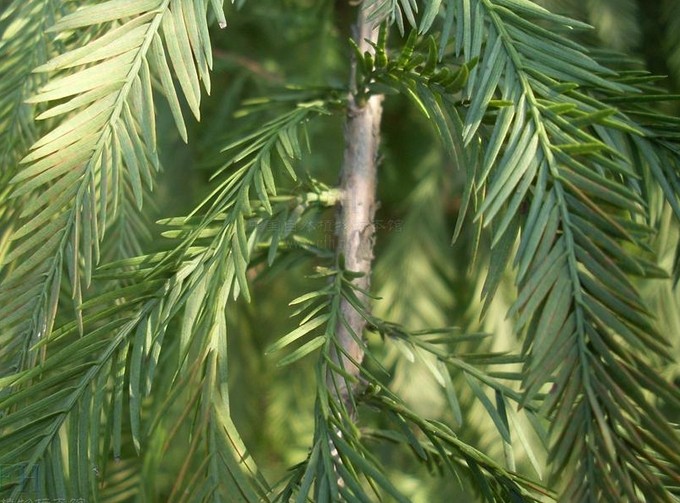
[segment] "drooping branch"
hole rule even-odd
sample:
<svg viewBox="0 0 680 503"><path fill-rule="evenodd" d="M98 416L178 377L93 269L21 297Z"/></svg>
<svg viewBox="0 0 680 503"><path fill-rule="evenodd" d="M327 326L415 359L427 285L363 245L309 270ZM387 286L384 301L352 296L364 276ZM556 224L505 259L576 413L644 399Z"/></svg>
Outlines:
<svg viewBox="0 0 680 503"><path fill-rule="evenodd" d="M344 257L345 267L351 271L362 273L362 277L355 279L354 283L360 290L369 291L375 228L377 162L382 110L382 95L375 95L366 100L362 95L362 90L357 88L356 61L352 62L350 92L345 130L345 147L341 178L342 199L338 212L336 230L338 240L337 255ZM342 299L341 312L346 324L339 320L336 330L337 342L342 350L334 353L335 362L351 375L357 377L360 371L357 365L362 362L364 353L361 341L366 322L348 301ZM361 51L373 50L366 40L377 41L378 31L368 22L366 4L361 4L353 36ZM351 396L353 391L345 378L331 372L328 377L330 387L344 403L348 411L354 414ZM359 301L366 302L365 295L359 293Z"/></svg>

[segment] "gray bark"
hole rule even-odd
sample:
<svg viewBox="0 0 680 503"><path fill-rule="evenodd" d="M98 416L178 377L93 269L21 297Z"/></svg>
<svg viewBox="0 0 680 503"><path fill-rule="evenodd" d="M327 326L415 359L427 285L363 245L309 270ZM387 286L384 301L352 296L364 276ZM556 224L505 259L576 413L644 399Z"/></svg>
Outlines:
<svg viewBox="0 0 680 503"><path fill-rule="evenodd" d="M336 231L338 240L337 254L344 257L345 266L348 270L363 273L362 277L355 279L354 284L362 290L368 291L370 284L375 228L377 162L380 137L380 125L382 110L382 95L371 96L368 100L357 100L356 60L352 65L351 86L345 130L345 147L340 186L342 195L338 211ZM343 351L334 353L335 362L349 374L357 378L360 369L356 366L363 361L363 331L366 324L364 319L344 298L341 304L341 313L348 325L339 322L336 328L337 342ZM366 19L365 7L361 6L353 38L362 51L373 51L366 39L376 42L378 36L377 29L372 29ZM329 382L334 392L343 402L350 413L354 415L352 394L355 390L345 378L331 371L329 375ZM364 294L358 293L359 299L364 305L368 300Z"/></svg>

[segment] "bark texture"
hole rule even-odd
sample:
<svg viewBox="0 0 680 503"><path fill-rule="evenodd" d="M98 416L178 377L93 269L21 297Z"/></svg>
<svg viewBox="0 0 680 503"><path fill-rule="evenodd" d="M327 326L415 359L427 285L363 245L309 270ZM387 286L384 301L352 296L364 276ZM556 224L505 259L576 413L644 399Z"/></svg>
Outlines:
<svg viewBox="0 0 680 503"><path fill-rule="evenodd" d="M338 241L337 253L343 255L347 270L363 273L362 277L353 281L360 289L368 291L370 283L375 227L377 163L382 109L382 96L374 95L367 100L357 99L356 61L352 66L348 112L345 127L345 147L341 178L341 200L338 212L336 229ZM360 373L357 364L361 363L364 355L363 346L357 339L361 340L366 321L349 303L343 300L341 306L341 312L348 325L339 322L336 331L338 342L344 353L335 353L335 362L348 373L356 377ZM366 11L363 5L359 9L358 19L353 37L362 51L373 49L365 40L377 41L377 29L372 29L366 19ZM331 371L329 378L331 386L350 412L354 415L352 395L354 391L345 378ZM365 295L359 294L360 301L367 302Z"/></svg>

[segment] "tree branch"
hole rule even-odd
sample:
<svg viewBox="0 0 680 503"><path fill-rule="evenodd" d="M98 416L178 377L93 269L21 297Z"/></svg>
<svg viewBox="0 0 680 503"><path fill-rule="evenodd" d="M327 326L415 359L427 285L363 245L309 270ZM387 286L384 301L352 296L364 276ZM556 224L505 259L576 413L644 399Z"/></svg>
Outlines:
<svg viewBox="0 0 680 503"><path fill-rule="evenodd" d="M374 95L365 101L361 92L357 93L356 60L352 64L347 118L345 126L345 147L341 178L341 203L338 210L336 232L338 240L337 255L344 257L345 266L348 270L363 273L362 277L355 279L354 283L360 290L369 291L375 227L377 156L380 137L380 125L382 110L382 95ZM350 303L343 299L341 303L341 314L345 321L339 320L336 329L336 335L340 350L334 352L333 360L350 375L358 378L359 372L357 365L362 362L364 354L362 336L366 322ZM362 4L359 9L358 19L354 29L354 40L362 51L373 49L365 40L376 42L379 30L372 28L367 19L366 5ZM352 395L354 390L346 378L330 371L328 377L329 386L343 402L349 412L355 414ZM366 302L366 296L359 292L359 301Z"/></svg>

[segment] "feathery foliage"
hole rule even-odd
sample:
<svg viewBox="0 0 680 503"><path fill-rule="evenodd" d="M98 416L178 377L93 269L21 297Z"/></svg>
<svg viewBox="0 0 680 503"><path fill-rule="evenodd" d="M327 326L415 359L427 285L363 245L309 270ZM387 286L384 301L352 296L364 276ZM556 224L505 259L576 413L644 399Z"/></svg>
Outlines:
<svg viewBox="0 0 680 503"><path fill-rule="evenodd" d="M238 2L228 31L220 0L122 0L62 2L13 0L0 16L0 161L0 494L12 501L24 496L114 501L446 501L456 497L490 501L676 501L680 494L680 438L677 425L680 391L658 368L678 365L670 337L644 292L655 283L670 287L680 275L680 253L659 264L660 237L680 221L680 140L677 118L663 113L677 96L664 93L639 63L610 50L626 46L621 32L645 35L631 14L610 30L612 2L594 1L571 13L588 18L598 29L525 0L366 0L356 8L317 0ZM383 205L357 238L363 258L376 256L376 285L369 292L356 285L372 271L349 271L337 221L346 209L346 182L360 173L344 173L337 187L341 123L350 131L355 118L376 105L376 96L384 105L384 123L372 123L383 144L378 192ZM173 168L192 203L185 213L166 197ZM185 164L164 153L174 137L197 147ZM487 321L507 315L517 340ZM356 28L372 35L346 41L345 31L359 12ZM345 169L363 146L345 145ZM320 59L300 64L294 46ZM669 68L677 47L669 30ZM501 305L509 290L515 294L510 306ZM624 2L625 12L637 12L635 2ZM202 109L203 92L216 94ZM187 112L208 125L185 121ZM228 138L215 145L215 130Z"/></svg>

